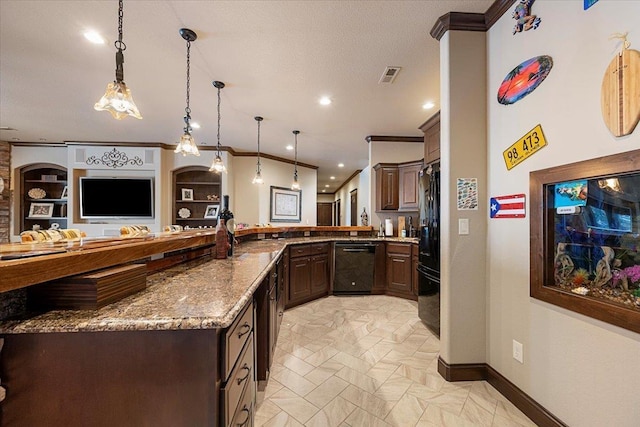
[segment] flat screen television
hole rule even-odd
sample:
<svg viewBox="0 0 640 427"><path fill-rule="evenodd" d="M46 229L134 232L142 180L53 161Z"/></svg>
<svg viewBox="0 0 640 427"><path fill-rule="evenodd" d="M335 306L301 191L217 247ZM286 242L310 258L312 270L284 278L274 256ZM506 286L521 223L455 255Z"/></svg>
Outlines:
<svg viewBox="0 0 640 427"><path fill-rule="evenodd" d="M145 177L140 178L134 177L80 177L79 186L80 218L85 219L149 219L154 218L154 183L153 178Z"/></svg>

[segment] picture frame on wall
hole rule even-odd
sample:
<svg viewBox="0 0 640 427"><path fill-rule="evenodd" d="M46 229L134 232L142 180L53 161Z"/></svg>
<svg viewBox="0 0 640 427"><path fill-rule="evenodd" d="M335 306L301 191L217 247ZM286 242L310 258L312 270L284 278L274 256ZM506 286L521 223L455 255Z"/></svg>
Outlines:
<svg viewBox="0 0 640 427"><path fill-rule="evenodd" d="M270 222L301 222L301 190L293 190L282 187L270 186Z"/></svg>
<svg viewBox="0 0 640 427"><path fill-rule="evenodd" d="M204 218L209 219L216 219L218 218L220 205L218 204L214 204L216 205L207 205L207 206L204 213Z"/></svg>
<svg viewBox="0 0 640 427"><path fill-rule="evenodd" d="M193 189L187 188L182 188L181 192L183 201L192 201L194 200L194 196Z"/></svg>
<svg viewBox="0 0 640 427"><path fill-rule="evenodd" d="M67 199L68 197L68 186L64 186L64 187L61 194L60 198L63 199Z"/></svg>
<svg viewBox="0 0 640 427"><path fill-rule="evenodd" d="M53 214L54 203L45 203L35 202L31 203L29 211L29 217L34 218L52 218Z"/></svg>

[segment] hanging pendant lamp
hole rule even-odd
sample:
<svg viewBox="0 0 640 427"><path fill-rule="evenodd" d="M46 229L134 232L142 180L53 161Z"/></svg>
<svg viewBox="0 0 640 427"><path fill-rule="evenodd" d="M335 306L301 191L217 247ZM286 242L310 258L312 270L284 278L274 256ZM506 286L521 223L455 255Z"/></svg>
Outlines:
<svg viewBox="0 0 640 427"><path fill-rule="evenodd" d="M98 111L109 111L114 118L120 120L128 116L134 117L138 119L143 119L139 111L133 100L130 89L126 85L124 81L123 65L124 61L123 51L126 50L126 44L122 41L123 35L122 27L123 19L123 0L119 0L118 25L118 39L114 44L117 50L116 55L116 79L107 85L106 92L98 102L94 105L94 109Z"/></svg>
<svg viewBox="0 0 640 427"><path fill-rule="evenodd" d="M190 92L190 52L191 42L197 39L197 34L193 31L187 28L183 28L179 31L182 38L186 40L187 50L187 54L186 103L184 122L185 122L184 133L181 137L179 142L174 152L177 153L181 153L184 157L188 154L199 156L200 154L194 139L191 133L192 129L191 125Z"/></svg>
<svg viewBox="0 0 640 427"><path fill-rule="evenodd" d="M217 151L216 156L209 170L219 174L227 171L221 157L220 132L220 118L221 120L220 107L221 99L220 94L220 90L225 87L224 83L220 81L212 81L213 86L217 88L217 112L218 116L217 127Z"/></svg>
<svg viewBox="0 0 640 427"><path fill-rule="evenodd" d="M294 175L293 182L291 186L292 191L293 190L299 190L300 188L300 184L298 180L297 161L297 137L300 132L299 130L293 130L293 134L295 135L295 143L294 148L295 152L294 171Z"/></svg>
<svg viewBox="0 0 640 427"><path fill-rule="evenodd" d="M253 118L257 121L257 148L258 152L257 161L257 169L256 174L252 182L254 184L263 184L263 179L261 174L260 151L260 124L264 117L257 116Z"/></svg>

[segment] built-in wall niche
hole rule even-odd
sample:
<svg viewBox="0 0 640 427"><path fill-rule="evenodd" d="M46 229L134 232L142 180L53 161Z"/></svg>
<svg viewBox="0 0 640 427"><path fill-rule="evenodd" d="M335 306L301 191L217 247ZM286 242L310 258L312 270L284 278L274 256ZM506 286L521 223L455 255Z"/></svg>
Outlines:
<svg viewBox="0 0 640 427"><path fill-rule="evenodd" d="M52 227L67 228L67 208L68 192L67 169L61 166L47 163L38 163L25 166L20 169L20 220L16 222L19 228L17 234L25 230L42 229L48 229Z"/></svg>
<svg viewBox="0 0 640 427"><path fill-rule="evenodd" d="M532 172L530 178L531 222L530 237L530 293L533 297L565 308L636 332L640 332L640 149L619 154Z"/></svg>

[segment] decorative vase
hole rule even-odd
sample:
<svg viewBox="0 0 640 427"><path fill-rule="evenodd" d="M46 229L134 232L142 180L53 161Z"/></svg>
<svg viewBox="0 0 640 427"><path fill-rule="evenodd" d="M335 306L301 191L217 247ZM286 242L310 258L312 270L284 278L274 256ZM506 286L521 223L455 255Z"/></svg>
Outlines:
<svg viewBox="0 0 640 427"><path fill-rule="evenodd" d="M228 255L229 245L228 235L228 231L224 219L219 219L217 224L215 236L216 246L216 259L226 259Z"/></svg>
<svg viewBox="0 0 640 427"><path fill-rule="evenodd" d="M368 215L366 212L366 210L363 206L363 211L360 217L361 217L361 220L362 226L368 226L368 220L369 222Z"/></svg>

